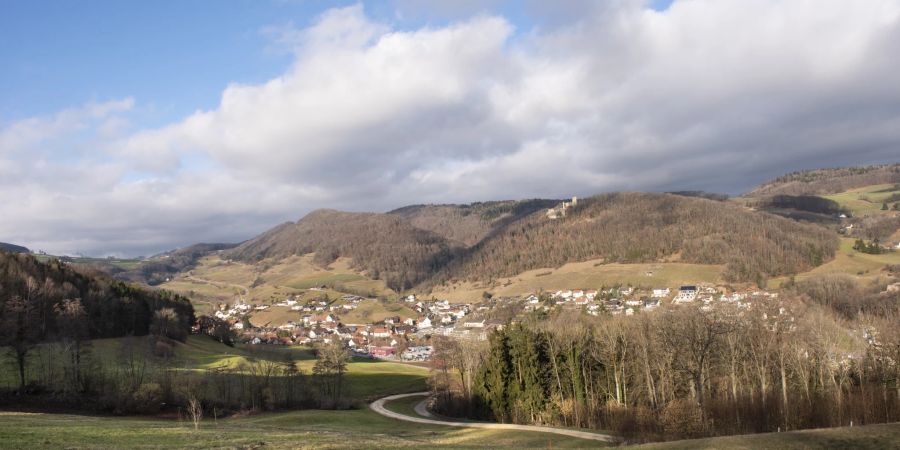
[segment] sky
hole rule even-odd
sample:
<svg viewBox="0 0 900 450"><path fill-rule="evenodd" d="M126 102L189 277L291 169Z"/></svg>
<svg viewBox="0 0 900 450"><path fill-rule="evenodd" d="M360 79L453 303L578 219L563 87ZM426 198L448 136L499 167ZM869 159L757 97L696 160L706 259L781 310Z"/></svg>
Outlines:
<svg viewBox="0 0 900 450"><path fill-rule="evenodd" d="M56 254L107 256L147 255L200 242L241 242L283 221L294 221L316 208L382 212L409 204L581 196L617 190L703 190L737 194L784 172L820 167L898 162L900 153L900 0L665 0L547 1L401 0L370 2L301 0L153 1L0 1L0 240Z"/></svg>

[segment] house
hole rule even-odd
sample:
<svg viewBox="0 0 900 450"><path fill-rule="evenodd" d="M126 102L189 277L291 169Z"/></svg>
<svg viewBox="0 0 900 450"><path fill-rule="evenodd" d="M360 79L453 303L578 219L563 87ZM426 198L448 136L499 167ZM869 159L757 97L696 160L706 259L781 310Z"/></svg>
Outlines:
<svg viewBox="0 0 900 450"><path fill-rule="evenodd" d="M431 319L426 316L418 320L418 327L421 329L429 328L433 327Z"/></svg>
<svg viewBox="0 0 900 450"><path fill-rule="evenodd" d="M393 347L371 346L367 349L370 355L376 357L390 357L394 355L396 351Z"/></svg>
<svg viewBox="0 0 900 450"><path fill-rule="evenodd" d="M669 296L671 292L669 288L663 288L659 289L653 289L652 291L652 295L650 295L654 298L664 298Z"/></svg>
<svg viewBox="0 0 900 450"><path fill-rule="evenodd" d="M584 294L589 300L593 300L596 296L598 293L598 291L596 290L587 290L589 291L585 291Z"/></svg>
<svg viewBox="0 0 900 450"><path fill-rule="evenodd" d="M401 323L401 320L399 316L389 316L391 317L387 317L384 319L384 323L389 324L397 324Z"/></svg>
<svg viewBox="0 0 900 450"><path fill-rule="evenodd" d="M479 321L467 321L464 323L464 327L467 328L484 328L485 326L485 320L483 319Z"/></svg>
<svg viewBox="0 0 900 450"><path fill-rule="evenodd" d="M697 287L692 285L687 285L685 286L681 286L676 296L673 300L673 303L679 304L692 302L696 299L698 292Z"/></svg>
<svg viewBox="0 0 900 450"><path fill-rule="evenodd" d="M643 308L646 310L651 310L656 308L660 306L660 300L656 298L652 299L644 299L643 302Z"/></svg>
<svg viewBox="0 0 900 450"><path fill-rule="evenodd" d="M372 336L377 337L388 337L392 334L391 333L390 329L386 327L375 327L372 332Z"/></svg>
<svg viewBox="0 0 900 450"><path fill-rule="evenodd" d="M533 294L531 294L526 298L526 302L530 304L536 304L540 302L539 297Z"/></svg>
<svg viewBox="0 0 900 450"><path fill-rule="evenodd" d="M639 299L632 298L626 300L625 303L628 306L641 306L643 302Z"/></svg>

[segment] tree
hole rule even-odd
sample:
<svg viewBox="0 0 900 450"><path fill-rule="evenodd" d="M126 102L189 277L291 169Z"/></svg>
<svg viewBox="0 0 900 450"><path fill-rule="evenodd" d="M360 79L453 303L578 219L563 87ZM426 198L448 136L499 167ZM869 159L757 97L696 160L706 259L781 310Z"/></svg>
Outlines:
<svg viewBox="0 0 900 450"><path fill-rule="evenodd" d="M39 338L38 318L34 306L18 295L14 295L3 304L2 310L3 314L0 318L0 345L8 346L14 354L18 368L20 393L24 392L26 381L26 359L29 352L37 343Z"/></svg>
<svg viewBox="0 0 900 450"><path fill-rule="evenodd" d="M886 211L888 210L888 206L886 202L884 204L883 202L881 209L882 211Z"/></svg>
<svg viewBox="0 0 900 450"><path fill-rule="evenodd" d="M331 406L336 406L342 397L342 392L344 375L350 354L340 341L336 340L323 346L318 349L317 360L312 371L318 378L322 386L322 390L325 398L329 400Z"/></svg>
<svg viewBox="0 0 900 450"><path fill-rule="evenodd" d="M80 299L67 299L55 307L58 328L63 347L68 356L68 364L66 389L78 392L82 391L84 387L84 379L82 369L82 359L84 352L84 343L89 337L89 332L87 315Z"/></svg>
<svg viewBox="0 0 900 450"><path fill-rule="evenodd" d="M172 308L163 308L154 312L153 320L150 331L157 339L162 338L166 338L184 342L187 334L183 327L178 313Z"/></svg>

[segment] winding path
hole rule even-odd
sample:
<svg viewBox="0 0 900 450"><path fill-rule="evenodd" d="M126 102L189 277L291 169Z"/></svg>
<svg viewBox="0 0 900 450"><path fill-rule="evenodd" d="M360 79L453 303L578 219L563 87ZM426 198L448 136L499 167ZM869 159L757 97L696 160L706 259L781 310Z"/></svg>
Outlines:
<svg viewBox="0 0 900 450"><path fill-rule="evenodd" d="M495 429L504 429L550 433L569 436L584 439L613 443L617 443L618 439L613 436L588 432L558 428L526 425L474 422L467 422L444 420L436 420L432 414L427 411L424 400L415 407L416 413L429 418L410 416L388 410L383 406L386 402L403 398L415 396L428 396L428 392L413 393L393 395L379 399L370 404L370 408L377 413L390 418L411 422L424 424L474 428Z"/></svg>

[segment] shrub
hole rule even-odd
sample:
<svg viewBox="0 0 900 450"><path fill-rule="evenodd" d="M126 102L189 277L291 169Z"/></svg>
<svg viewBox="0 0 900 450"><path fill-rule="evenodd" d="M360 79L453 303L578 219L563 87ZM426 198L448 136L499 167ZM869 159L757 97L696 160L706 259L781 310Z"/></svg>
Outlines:
<svg viewBox="0 0 900 450"><path fill-rule="evenodd" d="M675 438L691 438L703 436L706 428L702 410L699 404L691 399L676 399L669 403L665 408L662 415L662 423L665 433Z"/></svg>

